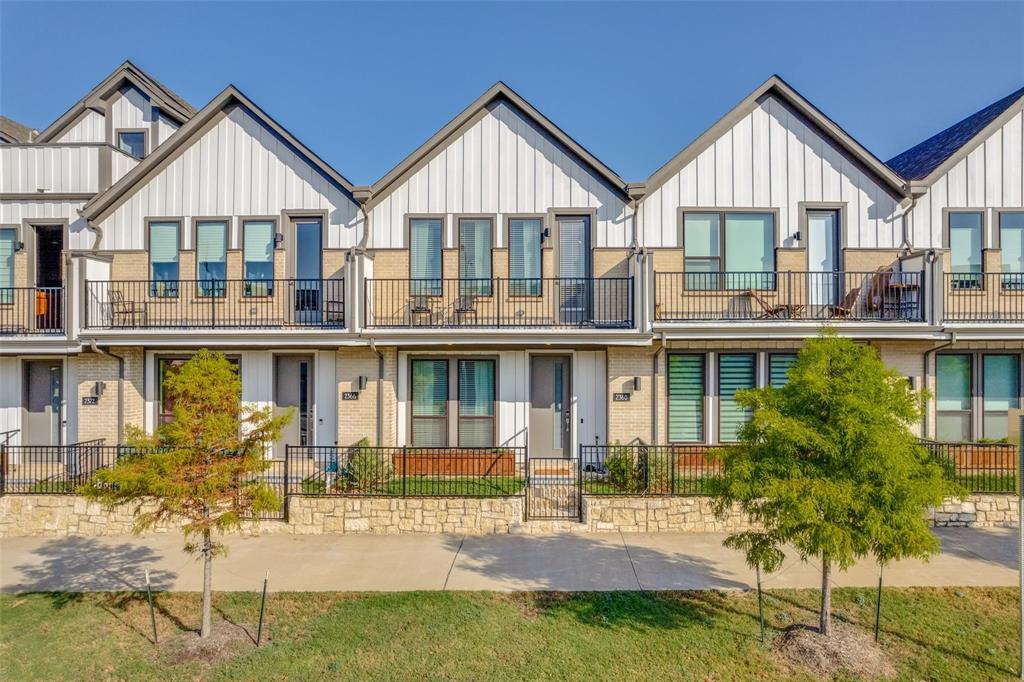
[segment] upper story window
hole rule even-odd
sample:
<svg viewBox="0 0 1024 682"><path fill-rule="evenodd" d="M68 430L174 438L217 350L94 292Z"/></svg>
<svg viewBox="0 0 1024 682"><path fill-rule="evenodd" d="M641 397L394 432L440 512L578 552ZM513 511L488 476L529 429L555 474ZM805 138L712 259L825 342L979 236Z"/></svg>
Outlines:
<svg viewBox="0 0 1024 682"><path fill-rule="evenodd" d="M17 228L0 228L0 304L9 304L13 301L14 273L14 257Z"/></svg>
<svg viewBox="0 0 1024 682"><path fill-rule="evenodd" d="M683 213L683 239L685 279L686 288L696 290L733 289L774 289L775 253L775 225L774 214L757 212L702 212Z"/></svg>
<svg viewBox="0 0 1024 682"><path fill-rule="evenodd" d="M460 295L478 295L487 296L491 295L492 259L492 220L483 218L460 218L458 226Z"/></svg>
<svg viewBox="0 0 1024 682"><path fill-rule="evenodd" d="M541 252L542 232L542 221L537 217L527 219L510 219L508 224L509 294L516 296L539 296L541 292L542 260Z"/></svg>
<svg viewBox="0 0 1024 682"><path fill-rule="evenodd" d="M955 288L980 288L983 269L982 253L983 235L983 211L957 211L948 213L948 241L950 252L951 270L954 276L952 281Z"/></svg>
<svg viewBox="0 0 1024 682"><path fill-rule="evenodd" d="M243 222L243 275L245 282L245 292L247 296L273 295L274 267L274 222L267 220L249 220Z"/></svg>
<svg viewBox="0 0 1024 682"><path fill-rule="evenodd" d="M998 214L999 243L1001 251L1001 258L1002 286L1005 288L1024 289L1024 211L1003 211Z"/></svg>
<svg viewBox="0 0 1024 682"><path fill-rule="evenodd" d="M146 155L146 131L142 130L118 130L116 136L118 149L140 159Z"/></svg>
<svg viewBox="0 0 1024 682"><path fill-rule="evenodd" d="M411 295L436 296L441 295L442 279L442 221L438 218L418 219L414 218L409 220L409 235Z"/></svg>
<svg viewBox="0 0 1024 682"><path fill-rule="evenodd" d="M223 221L199 221L196 225L196 264L200 296L225 296L227 234L227 223Z"/></svg>
<svg viewBox="0 0 1024 682"><path fill-rule="evenodd" d="M150 221L148 227L151 291L152 296L177 296L179 275L180 221Z"/></svg>

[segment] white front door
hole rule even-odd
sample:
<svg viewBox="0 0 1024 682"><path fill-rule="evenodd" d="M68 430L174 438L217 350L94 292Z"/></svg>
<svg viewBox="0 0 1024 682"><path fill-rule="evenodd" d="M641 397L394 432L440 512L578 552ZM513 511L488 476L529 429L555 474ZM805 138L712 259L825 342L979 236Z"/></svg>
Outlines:
<svg viewBox="0 0 1024 682"><path fill-rule="evenodd" d="M805 237L808 262L808 303L812 308L839 303L837 297L841 291L839 264L840 247L839 240L840 229L838 212L833 210L813 210L807 212L807 233Z"/></svg>

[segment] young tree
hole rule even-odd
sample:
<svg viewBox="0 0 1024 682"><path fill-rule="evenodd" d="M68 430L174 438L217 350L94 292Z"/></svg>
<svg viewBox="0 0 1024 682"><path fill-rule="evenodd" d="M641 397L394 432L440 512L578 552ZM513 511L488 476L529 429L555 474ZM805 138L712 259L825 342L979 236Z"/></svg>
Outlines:
<svg viewBox="0 0 1024 682"><path fill-rule="evenodd" d="M791 543L803 557L820 559L822 579L819 632L830 635L832 570L849 568L856 559L873 553L882 562L909 556L927 558L939 548L924 516L928 506L940 504L945 496L958 492L908 428L920 419L924 395L913 392L903 377L883 364L875 349L837 336L834 331L824 330L818 338L808 341L790 370L787 383L781 390L769 387L738 392L736 400L751 411L751 419L741 431L739 443L722 451L723 475L709 484L717 512L722 514L735 503L765 530L760 543L744 542L743 537L730 538L727 544L747 551L749 564L765 557L766 548Z"/></svg>
<svg viewBox="0 0 1024 682"><path fill-rule="evenodd" d="M85 495L109 508L124 504L134 505L134 532L141 533L164 521L182 521L186 552L200 556L204 570L201 638L209 636L211 625L212 560L224 552L224 545L214 539L214 532L221 534L238 529L245 516L278 508L282 501L260 477L269 464L265 457L265 446L277 439L292 415L274 418L269 409L251 409L241 404L241 384L236 367L222 355L203 349L164 379L164 391L173 404L173 420L160 426L152 437L136 429L129 429L127 444L137 453L122 459L115 467L98 471L82 490Z"/></svg>

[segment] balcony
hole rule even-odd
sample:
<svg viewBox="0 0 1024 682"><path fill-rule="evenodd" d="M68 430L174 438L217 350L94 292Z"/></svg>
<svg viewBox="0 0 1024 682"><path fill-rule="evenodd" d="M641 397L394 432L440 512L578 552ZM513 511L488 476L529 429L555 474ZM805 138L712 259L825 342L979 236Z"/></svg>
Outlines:
<svg viewBox="0 0 1024 682"><path fill-rule="evenodd" d="M944 278L944 307L943 318L945 322L986 323L1024 323L1024 273L1000 273L945 273Z"/></svg>
<svg viewBox="0 0 1024 682"><path fill-rule="evenodd" d="M189 329L195 328L238 329L317 328L334 329L345 328L344 280L283 279L279 280L218 280L120 281L88 281L84 328L100 330Z"/></svg>
<svg viewBox="0 0 1024 682"><path fill-rule="evenodd" d="M14 288L0 288L0 336L37 336L41 335L60 336L65 334L64 323L64 287L16 287Z"/></svg>
<svg viewBox="0 0 1024 682"><path fill-rule="evenodd" d="M859 322L920 322L924 320L923 273L878 270L873 272L681 272L655 273L655 323L667 323L701 321L739 321L762 322L798 321Z"/></svg>
<svg viewBox="0 0 1024 682"><path fill-rule="evenodd" d="M464 328L518 329L629 329L634 326L633 303L633 279L629 277L612 278L460 279L370 279L366 281L366 301L365 324L366 328L422 328L441 329Z"/></svg>

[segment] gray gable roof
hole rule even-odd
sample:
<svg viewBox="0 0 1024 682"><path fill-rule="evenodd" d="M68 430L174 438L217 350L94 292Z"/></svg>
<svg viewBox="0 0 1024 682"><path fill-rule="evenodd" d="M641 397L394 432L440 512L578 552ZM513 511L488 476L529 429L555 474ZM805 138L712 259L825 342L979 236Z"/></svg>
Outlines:
<svg viewBox="0 0 1024 682"><path fill-rule="evenodd" d="M886 164L907 180L923 180L998 118L1018 100L1024 97L1024 87L969 116L955 124L889 160Z"/></svg>
<svg viewBox="0 0 1024 682"><path fill-rule="evenodd" d="M9 139L14 142L24 143L31 142L37 133L35 130L16 121L5 116L0 115L0 139Z"/></svg>

